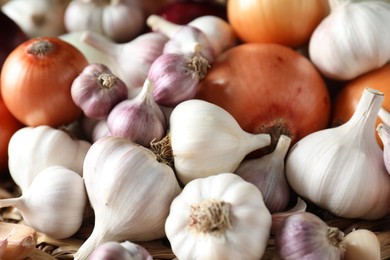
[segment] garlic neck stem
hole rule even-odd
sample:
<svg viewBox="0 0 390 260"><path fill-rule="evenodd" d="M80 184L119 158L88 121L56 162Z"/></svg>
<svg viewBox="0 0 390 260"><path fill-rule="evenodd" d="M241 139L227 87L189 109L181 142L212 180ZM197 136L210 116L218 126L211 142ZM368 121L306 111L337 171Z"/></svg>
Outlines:
<svg viewBox="0 0 390 260"><path fill-rule="evenodd" d="M230 217L230 210L231 206L229 203L219 200L211 199L209 200L205 200L195 205L191 205L190 221L189 226L193 228L198 232L203 233L212 233L216 235L222 235L226 229L232 228Z"/></svg>
<svg viewBox="0 0 390 260"><path fill-rule="evenodd" d="M371 88L367 88L363 91L361 99L357 106L353 115L349 121L345 124L349 124L353 127L351 128L355 130L355 126L361 125L368 126L372 126L375 130L375 127L377 116L382 104L384 97L383 93ZM363 125L361 121L364 121ZM367 129L370 131L373 129ZM373 135L368 135L371 136Z"/></svg>
<svg viewBox="0 0 390 260"><path fill-rule="evenodd" d="M74 260L84 260L88 259L88 257L98 245L111 240L115 240L116 238L111 236L108 232L102 233L101 229L98 228L99 224L95 222L95 226L91 234L88 238L80 247L74 256Z"/></svg>
<svg viewBox="0 0 390 260"><path fill-rule="evenodd" d="M89 31L86 31L81 34L80 39L83 42L106 54L112 59L114 59L118 56L117 49L117 44L112 42L103 36L97 35L96 34Z"/></svg>
<svg viewBox="0 0 390 260"><path fill-rule="evenodd" d="M269 146L271 143L271 136L268 134L252 134L244 132L245 135L247 135L246 147L248 151L253 151L263 147Z"/></svg>
<svg viewBox="0 0 390 260"><path fill-rule="evenodd" d="M169 38L172 38L174 35L182 26L171 22L158 15L151 15L146 19L146 24L150 27L152 31L159 32L163 34Z"/></svg>
<svg viewBox="0 0 390 260"><path fill-rule="evenodd" d="M343 6L351 3L351 0L329 0L329 4L331 12L336 10L337 9L342 7Z"/></svg>
<svg viewBox="0 0 390 260"><path fill-rule="evenodd" d="M148 79L146 79L144 83L140 93L138 95L139 98L144 99L145 97L152 96L152 95L154 88L154 83Z"/></svg>
<svg viewBox="0 0 390 260"><path fill-rule="evenodd" d="M283 160L284 162L284 159L287 153L291 143L291 138L288 137L284 135L281 135L279 138L278 142L274 151L274 154L276 154L278 158L277 159L279 160Z"/></svg>
<svg viewBox="0 0 390 260"><path fill-rule="evenodd" d="M21 198L22 197L17 197L19 198L13 198L1 199L0 202L0 208L9 207L14 207L16 208L20 206L22 201Z"/></svg>
<svg viewBox="0 0 390 260"><path fill-rule="evenodd" d="M381 107L378 114L379 117L385 125L390 126L390 114L387 110L382 107Z"/></svg>

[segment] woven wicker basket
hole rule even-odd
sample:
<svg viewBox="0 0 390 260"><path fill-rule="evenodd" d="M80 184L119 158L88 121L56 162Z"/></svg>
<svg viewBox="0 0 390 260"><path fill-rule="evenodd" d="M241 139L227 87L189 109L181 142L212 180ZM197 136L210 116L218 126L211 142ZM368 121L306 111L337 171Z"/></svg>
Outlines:
<svg viewBox="0 0 390 260"><path fill-rule="evenodd" d="M92 231L94 223L93 222L94 218L92 209L87 208L83 224L79 231L72 237L68 239L60 240L53 239L43 234L38 233L38 240L36 249L28 259L34 260L73 259L73 256L81 245L88 237ZM308 205L307 211L313 212L320 217L330 226L337 227L346 234L355 229L359 229L363 228L368 229L376 233L379 239L381 246L381 259L390 259L390 216L378 220L372 221L339 218L334 216L323 210L319 209L312 205ZM174 260L175 256L170 248L168 239L154 240L156 241L138 242L141 246L145 247L156 260ZM19 196L20 194L14 183L8 178L0 180L0 199ZM24 223L22 218L17 209L11 208L4 208L0 210L1 221L16 223ZM274 247L274 238L270 237L266 251L261 260L277 260L276 251Z"/></svg>

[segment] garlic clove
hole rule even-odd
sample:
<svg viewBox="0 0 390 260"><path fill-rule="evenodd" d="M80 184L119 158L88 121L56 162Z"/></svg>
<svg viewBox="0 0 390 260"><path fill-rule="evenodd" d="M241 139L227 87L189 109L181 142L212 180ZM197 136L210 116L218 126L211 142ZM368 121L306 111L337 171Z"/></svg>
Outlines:
<svg viewBox="0 0 390 260"><path fill-rule="evenodd" d="M165 116L161 109L153 98L153 92L154 86L153 82L147 79L144 84L142 91L133 99L128 99L121 102L115 106L109 114L107 120L107 125L111 135L125 138L149 148L152 140L160 140L165 136L166 130L166 121Z"/></svg>
<svg viewBox="0 0 390 260"><path fill-rule="evenodd" d="M31 254L35 247L37 243L37 235L36 230L28 226L21 224L2 222L0 222L0 238L4 238L6 242L5 247L3 253L0 257L4 260L11 260L24 259Z"/></svg>
<svg viewBox="0 0 390 260"><path fill-rule="evenodd" d="M375 260L381 260L381 245L379 240L376 234L370 230L366 229L357 229L359 230L354 230L344 236L344 241L346 245L346 249L345 253L344 260L368 260L366 259Z"/></svg>
<svg viewBox="0 0 390 260"><path fill-rule="evenodd" d="M262 192L264 201L267 207L271 213L279 212L285 210L290 200L290 188L286 180L284 162L291 143L291 138L285 135L281 135L274 151L259 158L253 159L247 159L240 163L235 172L237 174L245 180L255 185Z"/></svg>

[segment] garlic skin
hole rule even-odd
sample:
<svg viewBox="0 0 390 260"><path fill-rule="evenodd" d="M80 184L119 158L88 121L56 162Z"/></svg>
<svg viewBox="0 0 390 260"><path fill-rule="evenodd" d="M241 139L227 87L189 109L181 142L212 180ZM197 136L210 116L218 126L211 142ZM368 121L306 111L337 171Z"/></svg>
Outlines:
<svg viewBox="0 0 390 260"><path fill-rule="evenodd" d="M129 89L128 98L133 98L139 93L147 77L150 68L152 64L163 52L164 46L168 39L167 37L160 33L152 32L142 34L138 36L130 41L123 43L117 43L102 35L96 34L86 30L81 36L81 41L95 48L108 56L109 64L107 64L114 74L124 81L128 88Z"/></svg>
<svg viewBox="0 0 390 260"><path fill-rule="evenodd" d="M169 54L163 54L152 63L147 76L149 80L153 81L155 87L153 93L154 100L160 105L170 107L174 107L184 101L194 98L197 92L197 88L196 87L200 80L205 77L210 66L208 61L199 55L188 55L171 53Z"/></svg>
<svg viewBox="0 0 390 260"><path fill-rule="evenodd" d="M281 259L285 260L318 259L338 260L343 258L345 250L344 235L338 228L330 227L322 220L314 214L307 212L300 212L287 217L284 221L278 233L276 234L275 241L276 250Z"/></svg>
<svg viewBox="0 0 390 260"><path fill-rule="evenodd" d="M381 67L390 60L390 49L387 47L390 40L390 33L387 29L390 19L390 3L383 1L360 1L358 2L337 0L339 1L331 1L333 4L331 12L328 16L324 18L314 31L309 42L309 55L311 60L322 74L332 79L341 80L349 80L354 78L374 69Z"/></svg>
<svg viewBox="0 0 390 260"><path fill-rule="evenodd" d="M259 158L244 160L234 172L245 180L255 185L262 193L265 204L271 213L280 212L285 210L290 200L290 188L286 179L284 163L286 155L291 143L291 138L285 135L281 135L274 151Z"/></svg>
<svg viewBox="0 0 390 260"><path fill-rule="evenodd" d="M107 120L107 125L111 135L125 138L149 148L152 140L160 140L164 137L167 130L167 126L165 115L153 98L153 94L154 84L150 80L146 80L142 90L135 99L126 99L115 106L109 114Z"/></svg>
<svg viewBox="0 0 390 260"><path fill-rule="evenodd" d="M180 181L185 184L194 179L217 174L223 172L234 172L246 155L255 150L270 145L271 139L269 134L251 134L243 131L237 122L227 111L216 105L202 100L192 99L183 102L176 106L173 110L170 117L170 142L174 160L174 166L176 174Z"/></svg>
<svg viewBox="0 0 390 260"><path fill-rule="evenodd" d="M88 197L95 214L95 224L92 233L75 254L74 259L86 259L97 246L108 241L121 241L125 240L136 241L148 241L165 237L164 225L172 200L182 191L171 167L163 163L158 162L156 155L148 149L120 137L111 136L100 139L92 145L85 159L84 166L84 181Z"/></svg>
<svg viewBox="0 0 390 260"><path fill-rule="evenodd" d="M81 176L83 172L83 162L87 152L91 146L90 142L73 138L65 131L48 126L43 125L35 127L24 127L14 133L9 142L8 149L8 153L9 157L8 166L10 174L14 182L20 187L23 193L28 188L34 179L41 171L50 166L60 165L70 169L76 172Z"/></svg>
<svg viewBox="0 0 390 260"><path fill-rule="evenodd" d="M379 123L376 129L377 132L383 144L383 160L387 171L390 175L390 126L382 123Z"/></svg>
<svg viewBox="0 0 390 260"><path fill-rule="evenodd" d="M94 63L86 66L83 70L74 80L71 86L71 96L76 105L81 108L86 116L96 119L101 119L107 116L115 105L128 98L128 91L127 87L123 81L111 72L111 71L106 65L98 63Z"/></svg>
<svg viewBox="0 0 390 260"><path fill-rule="evenodd" d="M348 218L379 219L390 212L390 176L387 172L383 160L383 153L376 140L375 133L377 115L384 97L382 92L367 88L363 92L361 98L351 119L341 126L322 130L311 134L303 138L292 147L287 157L286 166L286 176L291 187L297 194L311 201L318 206L325 209L338 216Z"/></svg>
<svg viewBox="0 0 390 260"><path fill-rule="evenodd" d="M71 0L10 0L1 6L1 10L15 22L26 34L30 38L46 36L58 36L67 32L63 22L66 9Z"/></svg>
<svg viewBox="0 0 390 260"><path fill-rule="evenodd" d="M183 190L173 201L170 207L170 212L165 224L165 230L173 252L178 259L227 260L257 260L261 258L265 251L270 232L271 222L271 216L262 199L261 192L252 184L232 173L220 173L220 174L193 180L186 185Z"/></svg>
<svg viewBox="0 0 390 260"><path fill-rule="evenodd" d="M20 212L26 224L38 231L56 239L61 239L68 238L75 234L82 224L84 209L87 198L82 177L77 173L62 166L51 166L41 171L35 178L27 190L19 197L0 200L0 208L11 206L17 208Z"/></svg>
<svg viewBox="0 0 390 260"><path fill-rule="evenodd" d="M354 230L344 236L344 241L346 245L346 250L344 260L368 260L366 259L375 260L381 260L381 245L379 239L375 233L370 230L366 229L357 229L359 230Z"/></svg>
<svg viewBox="0 0 390 260"><path fill-rule="evenodd" d="M19 224L6 222L0 222L0 235L2 239L6 242L1 244L2 250L2 254L0 256L2 260L15 260L24 259L32 253L36 246L37 242L37 232L32 228L23 224Z"/></svg>
<svg viewBox="0 0 390 260"><path fill-rule="evenodd" d="M89 30L106 36L116 42L125 42L132 39L142 32L145 16L139 1L133 0L72 0L66 9L64 20L65 27L69 32Z"/></svg>

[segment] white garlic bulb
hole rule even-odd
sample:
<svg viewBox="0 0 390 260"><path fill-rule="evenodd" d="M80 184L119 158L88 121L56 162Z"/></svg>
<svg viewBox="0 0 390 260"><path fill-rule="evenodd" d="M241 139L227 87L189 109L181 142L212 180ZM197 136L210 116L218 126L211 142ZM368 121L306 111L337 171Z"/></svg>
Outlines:
<svg viewBox="0 0 390 260"><path fill-rule="evenodd" d="M155 155L149 149L119 137L109 136L97 140L91 147L87 154L84 164L84 181L89 200L95 215L95 221L94 228L90 236L82 245L75 255L75 259L86 259L97 246L108 241L121 241L125 240L136 241L147 241L165 237L164 224L169 212L169 207L173 199L180 193L181 189L171 167L158 161Z"/></svg>
<svg viewBox="0 0 390 260"><path fill-rule="evenodd" d="M269 134L253 134L245 132L239 125L232 115L222 108L216 105L206 101L195 99L191 99L181 103L174 108L170 116L170 138L174 161L175 171L179 180L185 184L196 178L208 176L224 172L234 172L246 155L253 151L264 147L270 145L271 139Z"/></svg>
<svg viewBox="0 0 390 260"><path fill-rule="evenodd" d="M288 182L296 193L338 216L349 218L376 219L383 217L390 212L390 176L387 172L383 160L383 153L376 140L375 133L375 127L377 115L384 97L382 93L368 88L363 91L362 96L352 117L349 121L338 127L326 129L310 134L299 141L292 147L287 157L286 166L286 174Z"/></svg>
<svg viewBox="0 0 390 260"><path fill-rule="evenodd" d="M82 177L77 173L62 166L51 166L43 170L38 174L25 192L19 198L0 199L0 208L11 206L17 208L20 212L26 224L38 231L56 239L62 239L67 238L75 234L81 226L87 198Z"/></svg>
<svg viewBox="0 0 390 260"><path fill-rule="evenodd" d="M221 173L208 177L195 179L187 184L179 195L172 202L169 215L166 220L165 229L174 254L180 259L191 260L197 259L202 260L257 260L261 258L265 251L270 233L271 221L271 216L263 201L261 193L253 184L245 181L237 175L232 173Z"/></svg>
<svg viewBox="0 0 390 260"><path fill-rule="evenodd" d="M390 60L390 48L387 47L390 40L390 31L388 27L390 23L390 3L378 0L357 2L342 0L333 0L332 12L317 26L312 35L309 44L309 54L310 58L317 68L326 76L333 79L344 80L352 79L369 71L378 68L382 66Z"/></svg>

